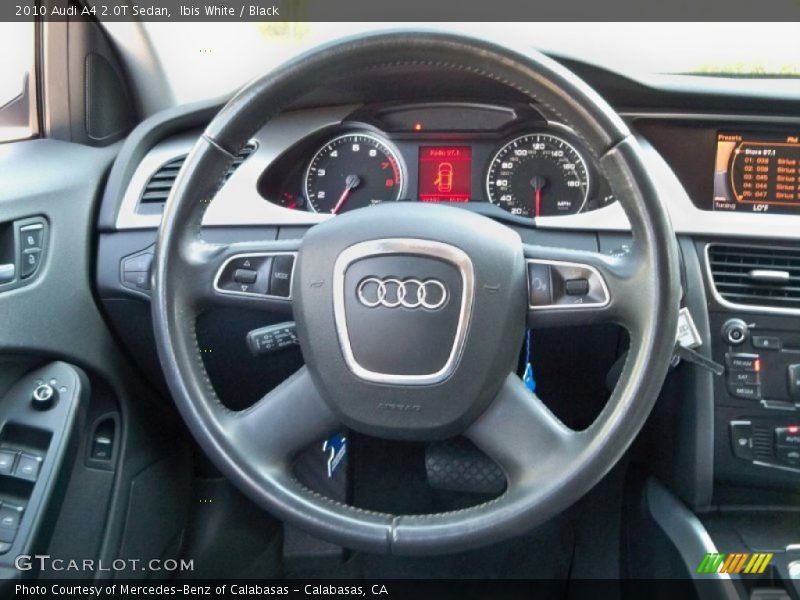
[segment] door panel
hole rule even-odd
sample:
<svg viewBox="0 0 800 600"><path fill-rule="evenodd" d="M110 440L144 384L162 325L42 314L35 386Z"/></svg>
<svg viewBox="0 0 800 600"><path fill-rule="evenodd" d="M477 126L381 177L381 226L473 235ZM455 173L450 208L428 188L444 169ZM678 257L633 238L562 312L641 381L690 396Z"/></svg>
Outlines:
<svg viewBox="0 0 800 600"><path fill-rule="evenodd" d="M158 536L138 540L125 529L132 513L138 516L137 526L154 518L160 506L133 492L134 482L145 473L154 487L172 491L177 498L187 489L190 470L184 431L171 406L147 385L120 348L95 301L92 285L95 267L97 202L120 144L99 148L53 140L31 140L0 145L0 263L14 263L16 278L0 290L0 447L10 435L5 413L22 411L32 428L52 431L52 436L30 440L16 431L13 441L58 470L53 476L28 486L32 491L23 499L23 519L53 522L53 527L21 530L13 544L67 558L112 560L133 553L145 557L162 557L167 543ZM30 403L30 394L42 378L38 371L54 364L81 374L81 397L67 400L68 388L52 407L36 412ZM30 253L21 246L28 243L40 244L40 261L34 274L23 279L24 258ZM164 533L172 540L182 531L184 515L171 510L172 528ZM110 434L112 438L108 460L95 452L96 439ZM32 222L44 225L35 232L42 240L22 238L20 226ZM0 466L0 496L15 482L5 479ZM70 418L60 423L53 419L68 408ZM0 544L0 569L11 557L11 551L4 557ZM43 502L33 504L38 490L46 491ZM86 515L93 515L92 527L86 527Z"/></svg>

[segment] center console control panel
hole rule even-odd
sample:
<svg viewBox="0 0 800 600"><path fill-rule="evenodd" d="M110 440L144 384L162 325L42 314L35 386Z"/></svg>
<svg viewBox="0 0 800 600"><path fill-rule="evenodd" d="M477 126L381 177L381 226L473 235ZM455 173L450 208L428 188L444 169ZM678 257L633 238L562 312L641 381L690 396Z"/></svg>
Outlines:
<svg viewBox="0 0 800 600"><path fill-rule="evenodd" d="M789 422L783 419L767 419L759 417L749 419L735 420L730 422L731 450L737 458L767 466L778 466L795 469L800 473L800 425L795 422Z"/></svg>
<svg viewBox="0 0 800 600"><path fill-rule="evenodd" d="M726 366L724 392L716 397L718 401L724 403L734 403L738 400L753 401L768 409L787 411L800 410L800 330L788 330L770 329L763 317L741 318L728 318L721 324L718 349L720 361Z"/></svg>
<svg viewBox="0 0 800 600"><path fill-rule="evenodd" d="M759 484L784 481L800 485L800 321L799 317L751 314L711 313L712 351L715 359L726 367L723 377L716 379L714 395L716 409L717 471L725 478L739 482L751 482L756 473Z"/></svg>

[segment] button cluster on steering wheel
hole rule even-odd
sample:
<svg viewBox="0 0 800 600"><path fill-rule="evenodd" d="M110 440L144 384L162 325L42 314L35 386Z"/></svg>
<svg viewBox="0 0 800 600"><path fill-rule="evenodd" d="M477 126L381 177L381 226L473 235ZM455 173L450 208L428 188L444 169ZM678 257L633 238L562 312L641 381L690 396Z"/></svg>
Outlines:
<svg viewBox="0 0 800 600"><path fill-rule="evenodd" d="M220 269L215 279L215 291L224 294L249 295L290 300L295 257L295 253L276 253L274 254L259 254L237 255L229 259Z"/></svg>

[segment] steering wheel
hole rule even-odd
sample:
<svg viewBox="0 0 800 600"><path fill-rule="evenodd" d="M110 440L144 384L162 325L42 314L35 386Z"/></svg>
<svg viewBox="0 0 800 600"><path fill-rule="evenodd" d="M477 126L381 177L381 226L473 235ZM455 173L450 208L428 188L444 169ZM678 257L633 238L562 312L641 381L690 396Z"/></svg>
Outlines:
<svg viewBox="0 0 800 600"><path fill-rule="evenodd" d="M157 245L152 312L160 361L176 405L198 443L225 476L264 510L314 535L346 547L377 553L421 555L465 550L514 536L558 514L594 486L622 456L644 423L663 384L675 343L679 303L677 244L671 224L641 157L641 151L624 123L596 93L566 69L541 54L460 35L429 32L391 32L356 37L315 49L248 85L217 114L187 158L166 205ZM630 222L634 240L629 252L614 255L524 244L515 231L484 216L458 208L402 202L351 211L312 227L302 239L211 244L199 239L202 217L237 153L259 128L300 96L345 74L400 66L466 72L513 88L575 131L593 153ZM462 434L500 465L508 479L505 493L489 502L459 511L425 515L398 515L367 511L328 499L304 487L291 475L294 456L343 426L372 436L410 440L436 440ZM514 373L526 327L585 324L610 321L624 326L630 334L629 354L613 394L593 424L581 432L564 426ZM305 366L247 410L233 411L222 405L205 372L194 325L200 311L219 304L293 312ZM589 279L591 302L559 304L542 309L533 302L528 281L542 267ZM220 275L249 257L273 264L283 278L280 293L232 294L219 286Z"/></svg>

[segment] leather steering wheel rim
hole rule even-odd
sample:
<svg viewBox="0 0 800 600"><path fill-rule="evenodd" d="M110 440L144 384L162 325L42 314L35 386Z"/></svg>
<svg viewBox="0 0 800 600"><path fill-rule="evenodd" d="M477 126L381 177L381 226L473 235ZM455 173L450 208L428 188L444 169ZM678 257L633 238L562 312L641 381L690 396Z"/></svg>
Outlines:
<svg viewBox="0 0 800 600"><path fill-rule="evenodd" d="M368 552L419 555L459 551L508 538L538 525L567 507L594 486L620 458L642 427L660 391L673 352L680 295L677 245L669 219L645 166L638 145L614 110L581 80L542 54L465 36L434 32L405 31L358 36L317 48L246 86L216 115L187 158L165 207L156 252L152 314L159 357L174 401L192 434L221 472L256 503L279 518L331 542ZM442 438L460 431L500 464L509 480L507 492L492 501L460 511L430 515L395 515L366 511L325 498L303 486L291 476L292 457L305 446L321 439L341 423L378 435L387 429L354 420L346 407L335 405L321 353L312 349L316 313L307 307L313 293L303 282L327 281L329 264L303 257L314 244L330 243L341 230L352 234L367 226L391 236L433 238L437 231L425 227L413 203L354 211L312 228L303 240L257 240L232 244L210 244L199 240L202 217L239 149L272 117L311 89L353 71L403 67L465 71L514 88L580 135L602 169L631 224L634 248L629 255L615 256L526 245L495 222L464 210L435 207L425 215L489 239L506 248L508 318L489 331L474 314L469 333L496 337L513 350L497 352L475 392L475 403L456 418L425 430L417 439ZM248 253L297 253L295 314L307 365L251 408L235 413L221 404L205 370L195 331L195 317L210 303L232 301L217 294L213 282L222 265L234 255ZM623 324L630 332L630 351L615 391L596 421L583 432L568 430L513 375L513 358L521 341L526 317L530 325L576 324L604 320ZM528 258L580 263L594 267L608 285L609 301L597 310L572 310L532 313L514 270L524 269ZM279 301L240 298L240 307L287 307ZM495 300L475 287L476 310ZM487 271L478 257L473 255L477 278ZM469 364L473 347L467 346L462 361ZM451 246L459 246L454 230Z"/></svg>

